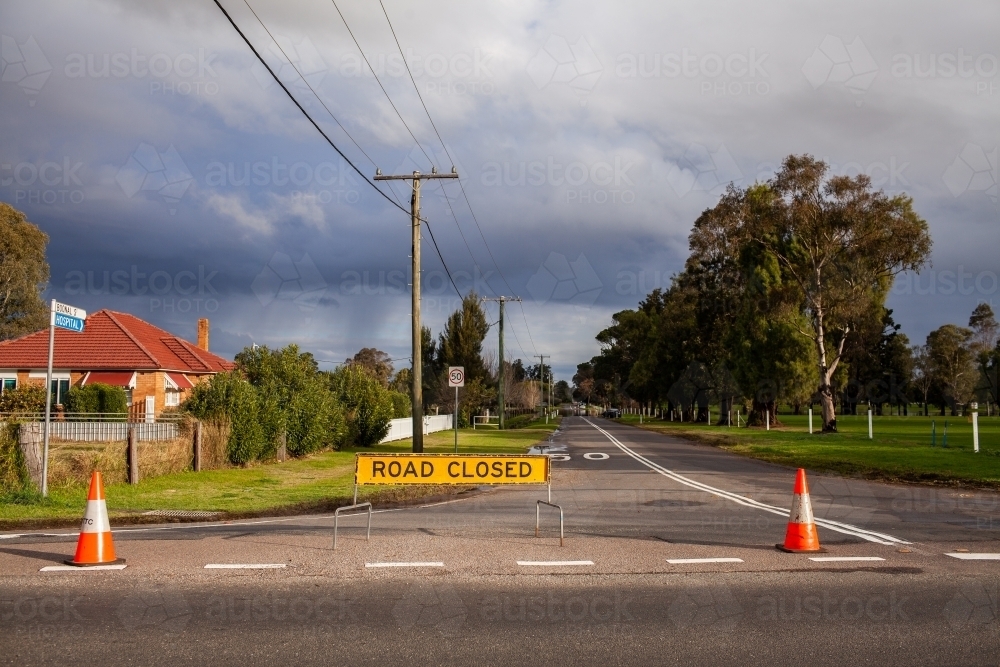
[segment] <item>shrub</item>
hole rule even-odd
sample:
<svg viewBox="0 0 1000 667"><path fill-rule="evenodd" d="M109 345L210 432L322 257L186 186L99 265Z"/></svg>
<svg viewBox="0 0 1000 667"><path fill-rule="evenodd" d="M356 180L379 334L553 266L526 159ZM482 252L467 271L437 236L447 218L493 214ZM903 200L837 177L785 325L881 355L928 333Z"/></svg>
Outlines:
<svg viewBox="0 0 1000 667"><path fill-rule="evenodd" d="M330 374L330 384L336 397L344 407L347 424L347 442L359 447L370 447L381 441L388 434L389 422L393 416L393 400L389 390L385 389L377 379L362 367L355 365L347 365Z"/></svg>
<svg viewBox="0 0 1000 667"><path fill-rule="evenodd" d="M505 428L510 429L519 429L528 427L534 420L535 416L531 414L526 414L520 415L505 420Z"/></svg>
<svg viewBox="0 0 1000 667"><path fill-rule="evenodd" d="M100 383L96 383L81 387L71 387L64 401L67 413L100 413L104 415L119 415L123 421L128 412L127 396L125 390L121 387Z"/></svg>
<svg viewBox="0 0 1000 667"><path fill-rule="evenodd" d="M392 405L392 414L394 419L406 418L412 416L412 404L410 396L401 392L390 390L389 392Z"/></svg>
<svg viewBox="0 0 1000 667"><path fill-rule="evenodd" d="M1 494L5 495L10 492L17 492L26 490L30 488L30 481L18 440L18 424L14 422L7 422L0 425L0 484Z"/></svg>
<svg viewBox="0 0 1000 667"><path fill-rule="evenodd" d="M210 381L197 384L183 408L199 419L214 421L228 421L230 429L227 445L227 457L232 463L242 464L261 458L268 450L273 451L273 443L268 441L260 417L260 405L256 389L237 371L216 374Z"/></svg>
<svg viewBox="0 0 1000 667"><path fill-rule="evenodd" d="M344 434L344 416L325 376L319 372L317 365L311 354L301 353L295 344L276 350L271 350L265 346L246 348L235 357L237 365L257 391L260 399L260 418L268 443L275 443L282 432L286 433L286 447L290 454L301 455L339 444Z"/></svg>
<svg viewBox="0 0 1000 667"><path fill-rule="evenodd" d="M46 393L43 385L33 384L22 384L15 389L4 391L0 396L0 413L39 413L45 410Z"/></svg>

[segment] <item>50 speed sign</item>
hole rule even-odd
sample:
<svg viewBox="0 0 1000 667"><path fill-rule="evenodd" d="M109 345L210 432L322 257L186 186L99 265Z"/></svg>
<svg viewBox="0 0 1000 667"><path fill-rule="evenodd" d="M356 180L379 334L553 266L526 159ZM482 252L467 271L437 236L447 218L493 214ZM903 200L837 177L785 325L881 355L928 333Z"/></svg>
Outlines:
<svg viewBox="0 0 1000 667"><path fill-rule="evenodd" d="M449 387L464 387L465 381L465 376L464 367L449 367L448 372Z"/></svg>

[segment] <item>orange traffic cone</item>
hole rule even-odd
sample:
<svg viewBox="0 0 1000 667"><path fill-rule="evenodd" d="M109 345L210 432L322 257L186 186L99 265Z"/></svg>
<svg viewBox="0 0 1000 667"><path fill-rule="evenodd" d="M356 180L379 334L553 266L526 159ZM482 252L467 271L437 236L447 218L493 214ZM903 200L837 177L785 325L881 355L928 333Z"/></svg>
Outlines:
<svg viewBox="0 0 1000 667"><path fill-rule="evenodd" d="M103 489L101 473L95 470L92 475L85 514L83 519L75 557L64 562L70 565L83 567L124 563L124 559L116 558Z"/></svg>
<svg viewBox="0 0 1000 667"><path fill-rule="evenodd" d="M797 472L793 495L793 499L784 544L775 545L778 549L789 553L826 552L820 546L817 530L812 511L805 470L800 468Z"/></svg>

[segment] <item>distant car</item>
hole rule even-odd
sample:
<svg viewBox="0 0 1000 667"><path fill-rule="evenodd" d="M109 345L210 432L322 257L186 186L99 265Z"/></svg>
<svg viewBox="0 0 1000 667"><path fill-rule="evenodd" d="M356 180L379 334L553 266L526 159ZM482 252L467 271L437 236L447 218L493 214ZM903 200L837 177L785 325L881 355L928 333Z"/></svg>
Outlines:
<svg viewBox="0 0 1000 667"><path fill-rule="evenodd" d="M620 417L620 410L612 408L603 412L601 416L605 418L612 419L616 419Z"/></svg>

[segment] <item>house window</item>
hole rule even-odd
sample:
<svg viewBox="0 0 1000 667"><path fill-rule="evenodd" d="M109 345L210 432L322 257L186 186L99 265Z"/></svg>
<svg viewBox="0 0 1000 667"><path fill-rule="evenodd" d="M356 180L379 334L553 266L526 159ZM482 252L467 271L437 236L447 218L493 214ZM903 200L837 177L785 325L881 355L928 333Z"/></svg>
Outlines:
<svg viewBox="0 0 1000 667"><path fill-rule="evenodd" d="M167 391L165 394L165 406L170 407L175 407L180 405L180 392L174 391Z"/></svg>
<svg viewBox="0 0 1000 667"><path fill-rule="evenodd" d="M17 382L16 378L2 378L2 385L0 385L0 393L10 390L14 390L17 386Z"/></svg>
<svg viewBox="0 0 1000 667"><path fill-rule="evenodd" d="M69 390L70 383L70 379L53 379L51 385L52 405L58 405L63 403Z"/></svg>

